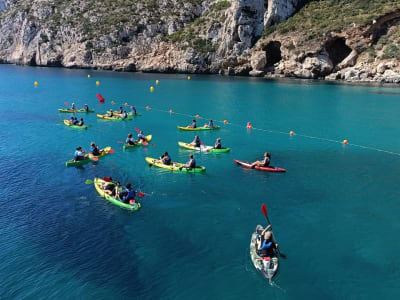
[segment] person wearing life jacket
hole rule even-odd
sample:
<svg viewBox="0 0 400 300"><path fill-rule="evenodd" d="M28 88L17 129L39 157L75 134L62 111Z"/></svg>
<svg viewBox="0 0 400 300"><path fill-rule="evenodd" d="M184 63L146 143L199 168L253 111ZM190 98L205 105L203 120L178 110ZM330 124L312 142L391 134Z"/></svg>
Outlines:
<svg viewBox="0 0 400 300"><path fill-rule="evenodd" d="M123 111L120 115L122 119L124 119L128 118L128 115L126 111Z"/></svg>
<svg viewBox="0 0 400 300"><path fill-rule="evenodd" d="M221 138L217 138L216 143L215 141L214 149L222 149Z"/></svg>
<svg viewBox="0 0 400 300"><path fill-rule="evenodd" d="M136 142L133 138L133 137L132 133L129 133L127 138L126 140L126 144L129 145L136 145Z"/></svg>
<svg viewBox="0 0 400 300"><path fill-rule="evenodd" d="M265 152L264 155L264 159L261 161L256 161L251 164L251 168L260 167L268 167L270 164L271 158L271 154L267 152Z"/></svg>
<svg viewBox="0 0 400 300"><path fill-rule="evenodd" d="M136 193L132 188L130 183L128 183L124 186L126 187L119 193L119 199L123 202L127 204L131 203L131 204L135 202ZM132 200L134 201L131 201Z"/></svg>
<svg viewBox="0 0 400 300"><path fill-rule="evenodd" d="M78 126L79 120L78 122L77 117L74 117L74 119L72 123L72 125L74 125Z"/></svg>
<svg viewBox="0 0 400 300"><path fill-rule="evenodd" d="M192 124L187 127L189 128L197 128L197 123L195 119L193 119L192 122Z"/></svg>
<svg viewBox="0 0 400 300"><path fill-rule="evenodd" d="M94 142L91 143L91 148L90 152L93 154L91 155L98 156L102 154L102 152Z"/></svg>
<svg viewBox="0 0 400 300"><path fill-rule="evenodd" d="M195 147L201 147L201 142L199 136L196 135L195 138L191 144L192 145Z"/></svg>
<svg viewBox="0 0 400 300"><path fill-rule="evenodd" d="M208 122L209 123L204 126L204 127L213 128L214 127L213 122L213 120L211 120Z"/></svg>
<svg viewBox="0 0 400 300"><path fill-rule="evenodd" d="M74 161L79 161L84 160L86 159L85 155L85 151L81 149L83 148L81 147L77 147L75 152L74 155Z"/></svg>
<svg viewBox="0 0 400 300"><path fill-rule="evenodd" d="M89 108L87 104L85 104L84 107L85 112L89 112Z"/></svg>
<svg viewBox="0 0 400 300"><path fill-rule="evenodd" d="M165 152L160 158L161 162L165 165L171 165L172 160L168 153L169 152Z"/></svg>
<svg viewBox="0 0 400 300"><path fill-rule="evenodd" d="M114 114L111 108L107 114L108 117L114 117Z"/></svg>
<svg viewBox="0 0 400 300"><path fill-rule="evenodd" d="M75 103L72 103L71 106L71 110L74 110L75 112L76 108Z"/></svg>
<svg viewBox="0 0 400 300"><path fill-rule="evenodd" d="M131 112L134 116L135 115L137 114L136 109L136 108L132 106L129 108L131 108Z"/></svg>
<svg viewBox="0 0 400 300"><path fill-rule="evenodd" d="M271 225L268 225L262 232L258 238L257 237L256 246L257 253L260 257L265 258L263 257L268 257L272 258L272 257L276 256L276 249L277 249L279 245L273 241L273 235L272 231L267 230L271 229Z"/></svg>
<svg viewBox="0 0 400 300"><path fill-rule="evenodd" d="M146 137L143 133L143 131L140 131L138 135L138 141L147 141Z"/></svg>
<svg viewBox="0 0 400 300"><path fill-rule="evenodd" d="M193 154L190 154L189 157L190 160L185 164L185 167L188 168L196 168L196 160L194 158Z"/></svg>
<svg viewBox="0 0 400 300"><path fill-rule="evenodd" d="M74 121L74 117L71 117L70 121L69 119L69 124L72 125L73 125Z"/></svg>
<svg viewBox="0 0 400 300"><path fill-rule="evenodd" d="M118 111L119 114L123 114L123 108L122 105L119 109L119 113Z"/></svg>
<svg viewBox="0 0 400 300"><path fill-rule="evenodd" d="M84 126L85 125L84 122L83 118L81 118L77 125L80 126Z"/></svg>

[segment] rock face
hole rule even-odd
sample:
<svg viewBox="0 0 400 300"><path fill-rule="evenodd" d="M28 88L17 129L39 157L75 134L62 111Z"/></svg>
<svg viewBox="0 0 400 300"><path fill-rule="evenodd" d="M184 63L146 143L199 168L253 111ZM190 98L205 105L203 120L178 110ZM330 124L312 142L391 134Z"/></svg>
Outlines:
<svg viewBox="0 0 400 300"><path fill-rule="evenodd" d="M57 0L0 0L0 62L33 65L78 68L94 68L121 71L208 73L261 76L288 76L304 78L324 78L338 80L361 81L399 82L399 65L396 59L372 62L363 54L373 41L379 40L379 35L400 19L400 11L384 15L366 29L356 28L342 32L333 32L326 35L317 43L304 43L302 35L276 33L263 37L265 30L289 18L311 0L137 0L116 1L88 0L61 1Z"/></svg>

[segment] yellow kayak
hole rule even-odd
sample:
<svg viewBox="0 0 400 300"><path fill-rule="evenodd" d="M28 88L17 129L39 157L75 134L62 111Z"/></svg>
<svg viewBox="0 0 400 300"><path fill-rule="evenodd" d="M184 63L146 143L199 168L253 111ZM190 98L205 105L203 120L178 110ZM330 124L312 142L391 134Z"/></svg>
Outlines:
<svg viewBox="0 0 400 300"><path fill-rule="evenodd" d="M64 120L64 124L69 127L75 129L86 129L89 128L85 125L81 126L75 125L70 124L69 120Z"/></svg>
<svg viewBox="0 0 400 300"><path fill-rule="evenodd" d="M173 171L186 172L202 172L206 170L206 168L202 166L200 166L195 168L191 168L185 167L185 164L179 163L174 163L170 165L166 165L164 164L159 160L154 158L146 157L145 159L148 164L149 162L149 165L154 165L154 166L166 169Z"/></svg>
<svg viewBox="0 0 400 300"><path fill-rule="evenodd" d="M142 141L141 139L138 143L137 141L137 144L133 145L124 144L123 147L123 149L128 149L133 148L138 146L142 146ZM149 142L152 140L152 135L147 135L146 137L146 141Z"/></svg>
<svg viewBox="0 0 400 300"><path fill-rule="evenodd" d="M123 119L119 117L110 117L106 115L97 114L97 117L101 119L110 120L121 121L130 120L134 119L130 116L129 116L125 119Z"/></svg>

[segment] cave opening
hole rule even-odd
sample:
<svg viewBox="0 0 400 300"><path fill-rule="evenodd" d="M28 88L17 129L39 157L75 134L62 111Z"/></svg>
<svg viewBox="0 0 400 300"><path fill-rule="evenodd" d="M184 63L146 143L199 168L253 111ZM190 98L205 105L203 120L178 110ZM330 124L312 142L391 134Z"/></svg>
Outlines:
<svg viewBox="0 0 400 300"><path fill-rule="evenodd" d="M351 53L352 49L346 45L346 41L345 38L337 38L335 39L327 42L325 46L325 48L332 62L334 67L335 67L339 64Z"/></svg>
<svg viewBox="0 0 400 300"><path fill-rule="evenodd" d="M271 41L265 46L263 50L265 51L266 55L266 67L273 67L277 62L281 61L282 58L281 53L281 43L277 41Z"/></svg>

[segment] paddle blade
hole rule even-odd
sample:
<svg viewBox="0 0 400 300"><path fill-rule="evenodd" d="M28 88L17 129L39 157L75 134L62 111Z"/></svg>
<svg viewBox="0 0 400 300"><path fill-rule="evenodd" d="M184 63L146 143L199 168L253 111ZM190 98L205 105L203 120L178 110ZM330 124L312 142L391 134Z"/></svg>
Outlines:
<svg viewBox="0 0 400 300"><path fill-rule="evenodd" d="M147 146L148 144L148 142L142 142L142 145Z"/></svg>
<svg viewBox="0 0 400 300"><path fill-rule="evenodd" d="M139 194L137 195L141 197L146 196L146 194L141 192L136 193Z"/></svg>
<svg viewBox="0 0 400 300"><path fill-rule="evenodd" d="M265 204L262 204L261 209L261 210L264 215L264 216L268 217L268 215L267 208Z"/></svg>
<svg viewBox="0 0 400 300"><path fill-rule="evenodd" d="M279 251L280 258L281 257L285 259L287 259L287 256L281 252Z"/></svg>
<svg viewBox="0 0 400 300"><path fill-rule="evenodd" d="M141 131L137 128L135 128L136 133L137 132L139 132Z"/></svg>
<svg viewBox="0 0 400 300"><path fill-rule="evenodd" d="M103 180L107 182L112 182L112 181L110 177L105 177L104 175Z"/></svg>
<svg viewBox="0 0 400 300"><path fill-rule="evenodd" d="M111 154L115 152L114 148L113 150L112 148L110 151L109 149L109 153L111 153Z"/></svg>
<svg viewBox="0 0 400 300"><path fill-rule="evenodd" d="M97 162L99 159L95 157L91 159L93 160L91 161Z"/></svg>
<svg viewBox="0 0 400 300"><path fill-rule="evenodd" d="M125 143L122 141L117 141L117 143Z"/></svg>
<svg viewBox="0 0 400 300"><path fill-rule="evenodd" d="M64 102L64 105L68 106L68 103L66 102Z"/></svg>
<svg viewBox="0 0 400 300"><path fill-rule="evenodd" d="M88 178L85 182L85 184L93 184L93 181L89 179Z"/></svg>

